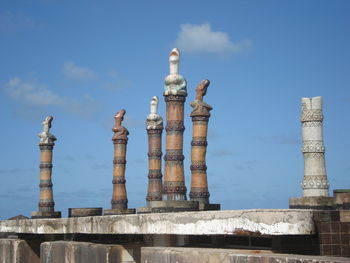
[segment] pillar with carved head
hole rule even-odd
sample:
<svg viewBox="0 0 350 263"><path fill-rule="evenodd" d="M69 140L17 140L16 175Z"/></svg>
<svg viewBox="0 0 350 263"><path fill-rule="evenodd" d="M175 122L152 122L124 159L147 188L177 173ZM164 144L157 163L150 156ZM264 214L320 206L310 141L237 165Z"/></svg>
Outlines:
<svg viewBox="0 0 350 263"><path fill-rule="evenodd" d="M54 208L55 203L54 202L52 185L52 166L53 148L57 139L54 135L50 133L51 124L53 119L53 116L47 116L43 122L43 131L38 135L40 139L39 145L40 151L40 185L39 183L40 190L39 211L32 212L32 218L61 218L61 212L55 211Z"/></svg>
<svg viewBox="0 0 350 263"><path fill-rule="evenodd" d="M115 124L111 130L115 133L112 139L114 146L113 172L113 178L112 182L113 186L112 195L111 206L112 208L104 211L104 215L122 214L126 214L135 213L135 209L128 209L128 204L127 193L125 184L126 182L125 178L126 156L127 145L129 132L122 124L126 112L123 108L122 110L118 111L114 118L115 118Z"/></svg>
<svg viewBox="0 0 350 263"><path fill-rule="evenodd" d="M147 118L146 123L146 128L148 136L148 169L149 167L148 176L148 191L147 195L146 200L149 205L153 201L162 201L162 171L161 173L162 165L162 159L161 161L162 153L162 141L163 121L162 117L157 114L157 111L159 100L157 96L154 96L151 101L150 106L150 113Z"/></svg>
<svg viewBox="0 0 350 263"><path fill-rule="evenodd" d="M163 200L186 200L186 191L183 162L184 158L183 151L183 133L185 128L184 125L184 104L187 94L187 83L183 76L179 75L179 66L180 54L178 49L174 48L170 53L169 57L170 67L170 74L165 79L165 89L164 94L166 105L166 153L164 158L165 162L163 190Z"/></svg>
<svg viewBox="0 0 350 263"><path fill-rule="evenodd" d="M191 150L191 183L190 200L197 201L204 204L209 204L209 197L210 195L208 190L206 158L207 140L208 123L212 107L203 101L203 97L206 95L207 89L210 83L210 80L203 80L198 86L196 90L196 99L190 104L193 109L190 115L192 119L193 125L192 135Z"/></svg>

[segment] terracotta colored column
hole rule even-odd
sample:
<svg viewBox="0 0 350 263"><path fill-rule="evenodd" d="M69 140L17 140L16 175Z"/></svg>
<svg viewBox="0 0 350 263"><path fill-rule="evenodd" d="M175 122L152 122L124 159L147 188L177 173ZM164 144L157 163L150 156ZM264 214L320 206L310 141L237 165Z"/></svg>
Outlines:
<svg viewBox="0 0 350 263"><path fill-rule="evenodd" d="M157 114L158 103L159 101L158 97L154 96L151 101L150 113L147 118L146 124L146 128L148 136L148 165L149 169L148 176L148 191L146 199L148 204L152 201L162 201L162 176L161 167L162 159L161 161L162 153L161 148L162 144L163 118Z"/></svg>
<svg viewBox="0 0 350 263"><path fill-rule="evenodd" d="M302 150L304 158L304 176L302 185L304 197L311 196L323 196L328 197L329 195L328 191L329 183L327 179L325 163L325 150L323 138L323 120L322 101L322 97L316 97L312 98L302 98L302 115L301 113L302 131L303 143Z"/></svg>
<svg viewBox="0 0 350 263"><path fill-rule="evenodd" d="M167 123L166 128L166 153L164 158L165 162L163 192L163 200L186 200L186 189L184 177L184 171L183 162L184 158L183 151L183 133L185 128L184 125L184 104L187 94L186 86L187 86L186 80L179 73L179 61L180 53L176 48L171 51L169 58L170 66L170 74L165 79L165 89L164 94L166 105L166 119Z"/></svg>
<svg viewBox="0 0 350 263"><path fill-rule="evenodd" d="M211 106L202 101L205 95L210 82L209 80L203 80L199 85L196 90L196 99L190 104L193 109L190 115L192 119L193 125L193 130L191 146L191 171L192 175L191 180L191 185L190 200L197 201L205 204L209 204L209 197L210 195L208 189L207 176L206 169L207 171L206 160L207 138L208 123L210 115Z"/></svg>
<svg viewBox="0 0 350 263"><path fill-rule="evenodd" d="M43 122L43 132L39 133L40 140L39 144L40 152L40 191L39 212L32 212L32 218L57 218L61 217L61 212L55 212L54 207L55 203L54 202L52 186L52 159L53 153L54 141L57 140L55 136L49 132L53 118L52 116L47 116Z"/></svg>
<svg viewBox="0 0 350 263"><path fill-rule="evenodd" d="M128 209L128 202L126 189L125 184L126 182L125 177L126 157L126 153L128 138L129 133L127 129L121 125L122 121L124 120L124 116L126 112L123 108L115 116L115 126L111 129L115 133L112 139L114 146L113 174L113 188L111 204L112 204L112 209L103 211L105 215L120 214L131 213L135 213L135 209Z"/></svg>

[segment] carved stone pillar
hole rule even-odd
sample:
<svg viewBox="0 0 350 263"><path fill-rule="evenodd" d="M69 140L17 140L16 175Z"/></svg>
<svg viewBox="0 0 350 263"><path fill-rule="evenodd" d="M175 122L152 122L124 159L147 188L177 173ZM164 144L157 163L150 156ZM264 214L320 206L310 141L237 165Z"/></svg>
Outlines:
<svg viewBox="0 0 350 263"><path fill-rule="evenodd" d="M162 117L157 114L157 109L159 100L158 97L154 96L151 101L151 109L146 121L146 128L148 136L148 164L149 168L148 177L148 191L146 199L148 205L153 201L162 201L162 176L161 167L162 159L161 161L162 153L162 141L163 121Z"/></svg>
<svg viewBox="0 0 350 263"><path fill-rule="evenodd" d="M193 110L190 115L192 119L193 125L191 148L191 185L190 200L197 201L201 203L208 204L210 195L208 190L206 158L207 141L207 137L208 123L212 107L204 102L203 103L203 98L205 95L208 87L210 83L209 80L203 80L197 88L196 91L197 92L196 99L190 103Z"/></svg>
<svg viewBox="0 0 350 263"><path fill-rule="evenodd" d="M180 52L176 48L171 51L169 58L170 66L170 74L165 79L165 89L164 94L166 105L166 118L167 122L166 129L166 153L164 158L165 162L163 193L163 200L186 200L186 188L185 183L183 162L184 158L183 151L183 133L185 128L184 125L184 104L187 94L186 86L187 86L186 80L178 73Z"/></svg>
<svg viewBox="0 0 350 263"><path fill-rule="evenodd" d="M39 144L40 152L40 192L39 211L35 212L32 212L32 218L60 218L62 213L54 210L54 202L52 186L52 157L53 153L54 141L57 140L55 136L49 132L53 118L52 116L47 116L43 122L44 130L39 134L40 140Z"/></svg>
<svg viewBox="0 0 350 263"><path fill-rule="evenodd" d="M325 163L325 155L324 157L325 149L323 139L323 129L322 124L323 120L322 103L322 97L316 97L312 98L302 98L302 112L301 116L303 145L302 150L304 158L304 176L302 184L303 192L303 196L329 196L328 190L329 188L329 183L327 179Z"/></svg>
<svg viewBox="0 0 350 263"><path fill-rule="evenodd" d="M319 209L324 210L329 209L333 209L333 197L329 197L328 191L329 187L329 183L327 179L325 164L325 155L324 157L325 149L323 139L323 126L322 97L315 97L311 98L301 98L302 108L301 118L302 128L302 150L304 158L304 176L302 184L303 193L303 197L289 198L289 207L297 209Z"/></svg>
<svg viewBox="0 0 350 263"><path fill-rule="evenodd" d="M128 137L129 133L127 129L121 125L125 115L126 111L123 109L116 113L115 120L115 126L111 129L115 133L112 139L114 146L113 174L113 178L112 182L113 184L112 201L111 199L112 209L104 210L104 215L129 214L135 213L135 209L128 209L128 202L126 189L125 184L126 183L125 176L126 157L126 153Z"/></svg>

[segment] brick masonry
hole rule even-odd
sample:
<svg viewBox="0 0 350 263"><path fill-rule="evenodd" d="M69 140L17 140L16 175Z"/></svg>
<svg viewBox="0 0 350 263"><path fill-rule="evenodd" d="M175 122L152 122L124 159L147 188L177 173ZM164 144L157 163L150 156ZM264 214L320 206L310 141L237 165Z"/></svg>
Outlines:
<svg viewBox="0 0 350 263"><path fill-rule="evenodd" d="M319 232L320 244L320 251L321 255L326 255L341 256L350 257L350 244L349 240L350 232L350 222L332 221L334 222L318 222L317 227Z"/></svg>

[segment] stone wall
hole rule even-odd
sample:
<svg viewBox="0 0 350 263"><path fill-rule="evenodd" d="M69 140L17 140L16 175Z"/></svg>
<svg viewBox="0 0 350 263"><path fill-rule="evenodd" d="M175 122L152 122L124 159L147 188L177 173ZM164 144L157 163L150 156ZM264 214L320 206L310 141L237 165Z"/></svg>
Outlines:
<svg viewBox="0 0 350 263"><path fill-rule="evenodd" d="M34 251L28 244L26 241L17 239L0 239L0 263L39 263L40 261L39 255L37 255Z"/></svg>
<svg viewBox="0 0 350 263"><path fill-rule="evenodd" d="M96 244L88 242L60 241L53 242L45 242L41 244L41 262L44 263L113 263L135 263L140 261L140 246L129 246L102 244Z"/></svg>

